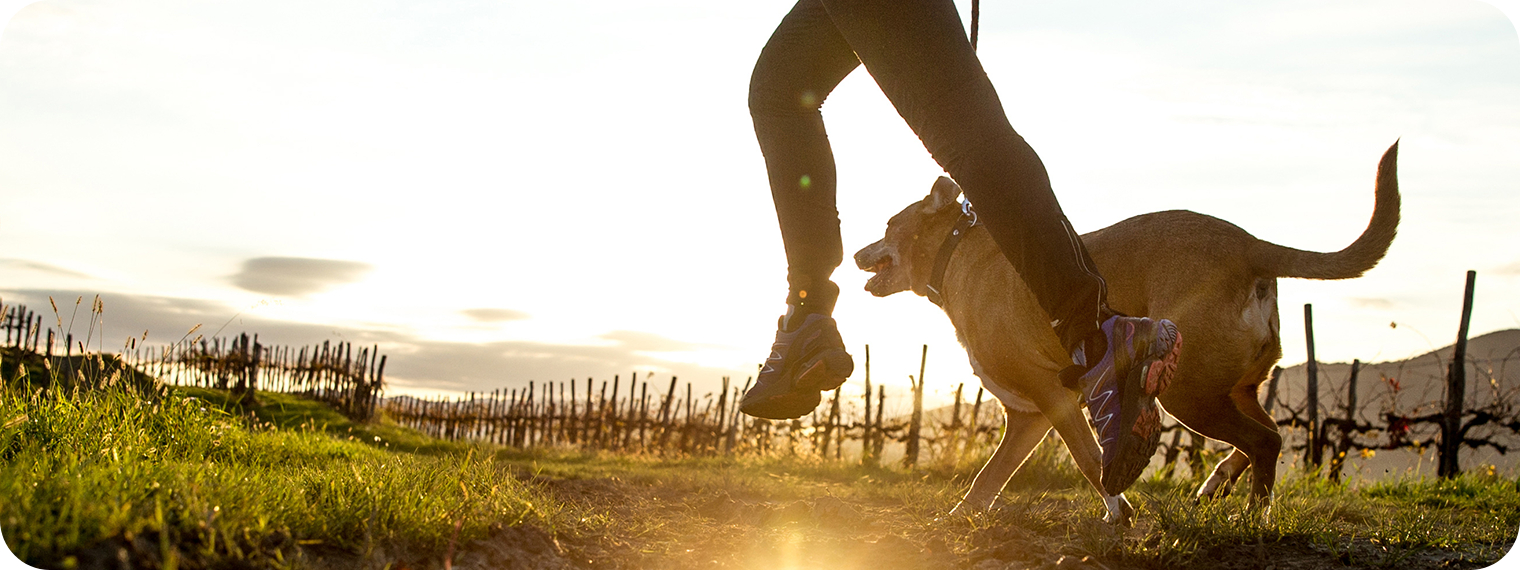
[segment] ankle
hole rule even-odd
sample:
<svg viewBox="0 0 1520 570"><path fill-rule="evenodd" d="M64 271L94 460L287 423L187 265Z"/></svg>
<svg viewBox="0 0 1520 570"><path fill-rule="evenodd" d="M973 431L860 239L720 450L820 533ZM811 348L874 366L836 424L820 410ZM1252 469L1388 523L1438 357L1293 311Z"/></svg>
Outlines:
<svg viewBox="0 0 1520 570"><path fill-rule="evenodd" d="M817 314L827 317L831 315L838 298L839 290L838 286L830 281L825 280L815 286L804 288L796 288L788 294L786 315L783 319L783 330L793 330L803 322L808 315Z"/></svg>
<svg viewBox="0 0 1520 570"><path fill-rule="evenodd" d="M1100 328L1085 336L1070 349L1072 365L1060 371L1059 376L1064 388L1081 393L1085 393L1087 387L1083 379L1091 369L1100 363L1108 350L1108 337Z"/></svg>

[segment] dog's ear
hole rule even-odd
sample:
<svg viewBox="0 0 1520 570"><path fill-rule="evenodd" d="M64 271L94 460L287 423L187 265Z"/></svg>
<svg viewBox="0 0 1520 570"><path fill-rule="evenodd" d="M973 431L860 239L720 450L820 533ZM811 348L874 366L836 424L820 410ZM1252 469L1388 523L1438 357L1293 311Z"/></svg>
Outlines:
<svg viewBox="0 0 1520 570"><path fill-rule="evenodd" d="M962 189L950 177L942 176L935 181L928 196L924 202L924 209L925 213L937 212L956 203Z"/></svg>

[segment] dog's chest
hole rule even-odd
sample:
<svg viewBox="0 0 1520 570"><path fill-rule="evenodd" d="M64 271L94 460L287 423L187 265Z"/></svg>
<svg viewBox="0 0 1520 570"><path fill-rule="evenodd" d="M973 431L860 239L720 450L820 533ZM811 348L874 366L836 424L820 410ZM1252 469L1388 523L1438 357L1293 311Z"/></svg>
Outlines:
<svg viewBox="0 0 1520 570"><path fill-rule="evenodd" d="M984 370L975 357L968 355L973 372L981 381L983 386L1008 408L1015 411L1028 413L1039 412L1038 407L1030 400L1019 393L1014 388L1000 384Z"/></svg>

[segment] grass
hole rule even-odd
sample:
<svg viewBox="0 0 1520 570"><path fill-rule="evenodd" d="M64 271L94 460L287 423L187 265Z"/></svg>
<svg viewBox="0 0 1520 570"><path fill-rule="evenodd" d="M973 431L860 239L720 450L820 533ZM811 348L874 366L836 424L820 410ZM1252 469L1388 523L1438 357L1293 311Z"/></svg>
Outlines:
<svg viewBox="0 0 1520 570"><path fill-rule="evenodd" d="M86 557L113 556L118 548L128 549L152 566L217 566L232 563L279 567L294 553L319 553L326 549L363 556L387 546L393 552L436 552L446 549L459 523L458 540L474 540L501 526L553 520L555 504L511 474L509 468L471 445L433 443L412 446L414 452L389 451L384 434L355 429L341 436L333 430L347 430L346 421L334 422L330 411L308 401L262 407L269 420L240 416L236 406L222 407L215 399L175 393L151 402L121 389L68 394L10 390L0 395L0 513L6 541L19 558L43 567L73 567ZM392 447L405 446L409 437L397 437Z"/></svg>
<svg viewBox="0 0 1520 570"><path fill-rule="evenodd" d="M929 465L916 471L785 457L645 457L557 450L525 450L436 440L386 421L356 424L319 402L264 392L247 401L213 390L182 388L145 393L121 387L89 390L11 379L0 393L0 526L17 557L47 568L114 568L122 555L139 568L293 567L418 568L460 567L783 568L928 568L1077 567L1197 568L1475 568L1490 564L1510 549L1520 522L1518 483L1482 471L1451 480L1406 479L1372 484L1335 484L1301 473L1279 482L1271 512L1251 509L1239 496L1194 505L1191 492L1199 481L1155 476L1142 480L1128 494L1140 513L1133 529L1103 525L1101 505L1056 440L1041 443L992 512L947 517L985 457Z"/></svg>

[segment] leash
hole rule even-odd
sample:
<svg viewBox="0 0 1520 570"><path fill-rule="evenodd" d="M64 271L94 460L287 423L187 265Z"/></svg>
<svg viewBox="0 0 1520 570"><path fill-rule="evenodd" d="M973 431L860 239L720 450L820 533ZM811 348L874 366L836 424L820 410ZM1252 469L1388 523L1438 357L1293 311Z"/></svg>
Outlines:
<svg viewBox="0 0 1520 570"><path fill-rule="evenodd" d="M972 0L971 7L971 21L969 39L974 52L977 46L979 27L979 0Z"/></svg>
<svg viewBox="0 0 1520 570"><path fill-rule="evenodd" d="M945 272L955 249L971 228L979 225L979 220L970 203L963 198L961 205L961 215L952 227L950 234L942 244L936 256L927 288L927 298L936 305L943 307L943 299L941 291ZM971 22L969 36L971 47L976 51L979 33L979 0L971 0Z"/></svg>
<svg viewBox="0 0 1520 570"><path fill-rule="evenodd" d="M936 256L927 288L926 298L938 306L943 307L942 287L945 274L950 260L957 246L971 228L980 225L979 218L968 201L961 201L961 214L951 229L950 234L942 244Z"/></svg>

